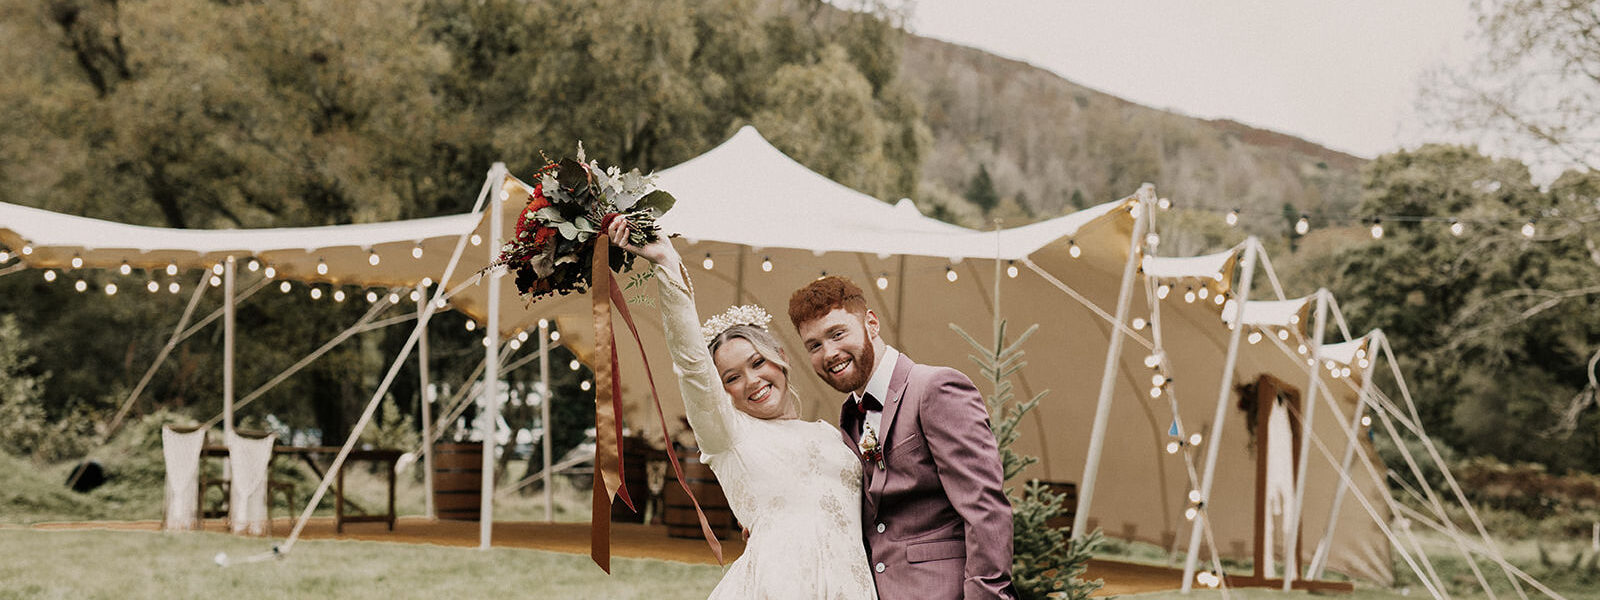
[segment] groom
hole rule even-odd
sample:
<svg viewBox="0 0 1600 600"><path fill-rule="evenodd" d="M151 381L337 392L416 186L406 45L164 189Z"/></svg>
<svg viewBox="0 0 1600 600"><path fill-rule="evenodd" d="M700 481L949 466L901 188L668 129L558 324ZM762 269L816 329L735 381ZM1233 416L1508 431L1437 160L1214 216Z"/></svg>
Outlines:
<svg viewBox="0 0 1600 600"><path fill-rule="evenodd" d="M955 369L920 365L883 342L876 314L867 308L862 291L845 277L823 277L793 293L788 310L816 373L833 388L848 395L841 411L840 428L863 456L864 485L862 521L865 543L881 600L930 600L1016 597L1011 580L1012 544L1012 510L1002 490L1002 466L983 399L969 379Z"/></svg>

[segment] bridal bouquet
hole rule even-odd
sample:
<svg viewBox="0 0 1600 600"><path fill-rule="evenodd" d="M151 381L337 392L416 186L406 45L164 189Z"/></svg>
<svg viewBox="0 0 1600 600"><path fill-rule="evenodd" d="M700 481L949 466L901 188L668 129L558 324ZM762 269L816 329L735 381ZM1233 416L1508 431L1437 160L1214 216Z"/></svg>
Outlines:
<svg viewBox="0 0 1600 600"><path fill-rule="evenodd" d="M627 218L630 224L630 243L640 245L654 241L661 235L655 223L676 201L671 195L657 187L655 174L641 175L637 168L624 173L614 166L602 170L597 161L587 161L581 142L575 159L550 160L538 171L531 191L524 183L508 178L506 189L524 192L528 203L519 215L514 235L502 248L496 265L505 265L515 273L515 284L525 298L534 301L550 296L586 291L591 285L591 262L596 248L595 239L615 217ZM609 254L609 266L614 271L624 271L632 267L633 253L619 251Z"/></svg>

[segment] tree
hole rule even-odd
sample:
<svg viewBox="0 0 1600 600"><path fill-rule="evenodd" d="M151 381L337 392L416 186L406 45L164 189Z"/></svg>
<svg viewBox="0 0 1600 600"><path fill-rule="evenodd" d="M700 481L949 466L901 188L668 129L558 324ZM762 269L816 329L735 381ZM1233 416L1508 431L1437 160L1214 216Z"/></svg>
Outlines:
<svg viewBox="0 0 1600 600"><path fill-rule="evenodd" d="M999 196L994 187L992 179L986 166L980 164L979 169L969 182L964 195L966 200L976 206L987 216L999 203Z"/></svg>

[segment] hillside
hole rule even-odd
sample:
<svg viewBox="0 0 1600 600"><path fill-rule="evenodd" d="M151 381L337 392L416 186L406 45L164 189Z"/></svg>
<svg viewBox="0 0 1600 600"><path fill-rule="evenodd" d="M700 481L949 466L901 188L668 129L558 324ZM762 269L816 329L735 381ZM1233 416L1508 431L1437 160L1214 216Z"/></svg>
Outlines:
<svg viewBox="0 0 1600 600"><path fill-rule="evenodd" d="M1210 121L1142 106L1074 83L1044 69L971 48L909 34L904 38L899 75L913 96L921 102L934 142L922 168L919 201L927 212L949 216L969 226L981 225L984 219L960 197L980 165L987 166L1002 201L995 213L1009 224L1053 216L1129 194L1147 180L1180 207L1238 208L1254 214L1243 222L1253 233L1275 237L1282 235L1285 202L1301 213L1346 212L1358 199L1359 171L1364 159L1331 150L1302 139L1225 120Z"/></svg>

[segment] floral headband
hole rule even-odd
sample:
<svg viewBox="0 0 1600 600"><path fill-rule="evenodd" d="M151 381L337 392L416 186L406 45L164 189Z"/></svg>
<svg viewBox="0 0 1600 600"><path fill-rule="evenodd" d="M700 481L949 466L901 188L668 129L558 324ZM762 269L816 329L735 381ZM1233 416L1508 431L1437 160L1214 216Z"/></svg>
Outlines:
<svg viewBox="0 0 1600 600"><path fill-rule="evenodd" d="M772 319L771 315L759 306L753 305L740 305L731 307L722 313L712 317L703 324L701 331L705 342L709 344L728 329L735 326L744 325L754 326L769 332L768 325Z"/></svg>

